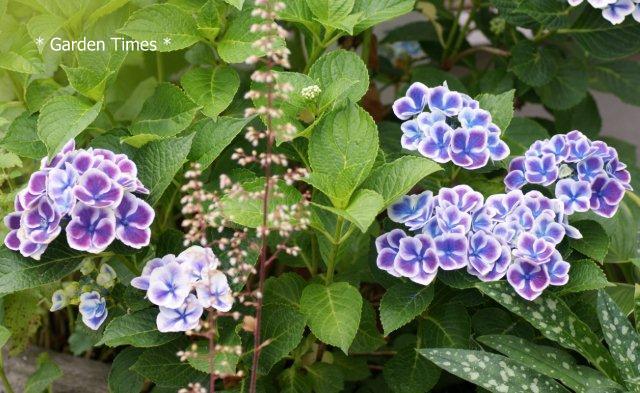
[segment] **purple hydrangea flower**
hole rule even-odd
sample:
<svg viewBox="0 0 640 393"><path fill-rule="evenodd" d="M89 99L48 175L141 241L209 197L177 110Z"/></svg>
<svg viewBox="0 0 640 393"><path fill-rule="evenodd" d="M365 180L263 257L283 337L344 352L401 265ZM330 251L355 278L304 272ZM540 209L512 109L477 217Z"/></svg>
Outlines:
<svg viewBox="0 0 640 393"><path fill-rule="evenodd" d="M547 242L556 245L561 242L565 235L565 230L564 226L556 221L556 215L540 215L535 220L532 229L533 234L539 239L542 239Z"/></svg>
<svg viewBox="0 0 640 393"><path fill-rule="evenodd" d="M603 17L614 25L620 24L625 20L626 16L630 15L635 11L636 5L630 0L617 0L616 2L608 5L603 8L602 13Z"/></svg>
<svg viewBox="0 0 640 393"><path fill-rule="evenodd" d="M452 161L457 165L467 169L477 169L486 165L489 159L488 142L488 134L486 130L482 128L471 128L473 129L458 128L453 133L451 144L451 149L450 153Z"/></svg>
<svg viewBox="0 0 640 393"><path fill-rule="evenodd" d="M514 255L522 260L536 264L543 264L549 261L551 256L555 250L552 244L543 239L537 237L532 234L526 233L522 233L518 239L517 244L517 248L513 251Z"/></svg>
<svg viewBox="0 0 640 393"><path fill-rule="evenodd" d="M550 285L556 286L560 286L564 285L568 282L569 278L568 274L570 269L570 265L568 262L564 261L560 253L557 250L551 257L550 261L546 265L549 278Z"/></svg>
<svg viewBox="0 0 640 393"><path fill-rule="evenodd" d="M18 251L20 247L21 242L18 236L18 232L21 226L21 222L22 212L13 212L4 217L4 223L9 230L9 232L5 238L4 241L5 246L11 250Z"/></svg>
<svg viewBox="0 0 640 393"><path fill-rule="evenodd" d="M491 114L487 111L480 109L463 108L458 115L458 119L463 128L469 128L479 127L483 128L488 128L492 121Z"/></svg>
<svg viewBox="0 0 640 393"><path fill-rule="evenodd" d="M78 203L71 213L72 218L66 228L68 245L76 250L87 251L91 253L98 253L104 251L115 238L116 227L115 216L113 210L106 208L97 208Z"/></svg>
<svg viewBox="0 0 640 393"><path fill-rule="evenodd" d="M588 211L590 207L591 191L591 184L587 181L577 181L570 179L562 179L556 184L555 191L556 198L563 202L564 210L565 214L572 214L575 212L584 212Z"/></svg>
<svg viewBox="0 0 640 393"><path fill-rule="evenodd" d="M494 237L484 232L477 232L470 237L469 242L469 265L481 275L485 275L491 272L495 266L496 261L501 257L502 249L500 242Z"/></svg>
<svg viewBox="0 0 640 393"><path fill-rule="evenodd" d="M150 301L156 305L168 308L177 308L181 306L193 288L191 282L188 272L180 264L175 261L171 261L165 265L156 268L149 274L149 286L147 291L147 295Z"/></svg>
<svg viewBox="0 0 640 393"><path fill-rule="evenodd" d="M512 213L517 206L521 204L524 198L522 191L518 190L514 190L504 194L498 194L489 196L486 201L487 208L490 209L492 217L496 220L501 221L505 221L507 217Z"/></svg>
<svg viewBox="0 0 640 393"><path fill-rule="evenodd" d="M399 251L394 261L394 267L395 271L417 283L424 285L428 285L435 278L438 265L437 258L434 247L434 243L432 239L422 233L413 237L405 237L400 240Z"/></svg>
<svg viewBox="0 0 640 393"><path fill-rule="evenodd" d="M118 206L115 210L116 230L115 234L116 238L125 244L133 248L139 249L149 244L151 232L149 228L155 216L155 212L147 203L128 192L126 192Z"/></svg>
<svg viewBox="0 0 640 393"><path fill-rule="evenodd" d="M489 132L487 141L490 154L490 158L495 161L503 160L508 157L510 153L510 149L504 141L500 139L500 135L499 132Z"/></svg>
<svg viewBox="0 0 640 393"><path fill-rule="evenodd" d="M402 197L387 208L389 218L395 222L404 224L411 230L415 230L423 227L430 216L433 208L433 195L431 191L427 191L416 195L407 195Z"/></svg>
<svg viewBox="0 0 640 393"><path fill-rule="evenodd" d="M449 90L445 83L445 85L433 88L429 91L428 98L428 105L432 112L441 112L448 117L458 115L463 106L463 100L461 95L457 92Z"/></svg>
<svg viewBox="0 0 640 393"><path fill-rule="evenodd" d="M450 148L453 130L444 122L438 122L432 126L427 137L420 142L417 148L420 154L433 160L439 163L445 163L451 161L450 152Z"/></svg>
<svg viewBox="0 0 640 393"><path fill-rule="evenodd" d="M37 205L42 197L46 196L47 184L48 180L46 171L41 170L33 173L30 178L27 187L21 192L18 195L20 199L20 205L25 209L30 209Z"/></svg>
<svg viewBox="0 0 640 393"><path fill-rule="evenodd" d="M48 181L47 194L54 203L57 211L63 215L69 213L75 205L76 199L73 193L73 189L77 182L78 178L77 172L70 164L66 163L64 169L60 168L54 168L49 171L48 176Z"/></svg>
<svg viewBox="0 0 640 393"><path fill-rule="evenodd" d="M467 213L460 211L454 204L446 207L440 207L436 208L436 217L438 225L443 233L452 233L465 234L471 229L471 216Z"/></svg>
<svg viewBox="0 0 640 393"><path fill-rule="evenodd" d="M97 169L90 169L80 177L78 184L74 188L74 194L77 199L87 205L100 208L101 207L117 206L120 202L123 196L123 191L121 187L112 181L108 175Z"/></svg>
<svg viewBox="0 0 640 393"><path fill-rule="evenodd" d="M184 300L185 301L176 308L159 307L160 311L156 318L156 322L159 332L180 332L195 329L198 325L203 312L203 308L193 294L191 294Z"/></svg>
<svg viewBox="0 0 640 393"><path fill-rule="evenodd" d="M606 175L604 168L604 163L601 157L595 156L591 156L577 163L577 171L579 180L583 180L588 182L592 182L596 177L602 175Z"/></svg>
<svg viewBox="0 0 640 393"><path fill-rule="evenodd" d="M619 182L614 179L611 179L605 176L598 176L593 182L591 186L592 192L590 202L590 207L600 215L610 218L616 213L619 204L624 197L625 189Z"/></svg>
<svg viewBox="0 0 640 393"><path fill-rule="evenodd" d="M226 277L222 272L210 269L205 269L207 270L202 280L196 286L197 299L204 308L212 307L219 311L226 312L232 308L234 299Z"/></svg>
<svg viewBox="0 0 640 393"><path fill-rule="evenodd" d="M92 330L97 330L106 319L108 314L105 300L98 292L94 291L81 294L80 299L79 310L82 316L83 323Z"/></svg>
<svg viewBox="0 0 640 393"><path fill-rule="evenodd" d="M131 286L138 289L147 291L149 287L149 281L151 273L156 269L166 265L171 262L176 262L176 258L173 254L169 254L161 258L155 258L148 261L142 271L141 275L132 279L131 282Z"/></svg>
<svg viewBox="0 0 640 393"><path fill-rule="evenodd" d="M536 184L549 185L556 181L559 175L559 171L556 165L555 158L552 154L546 154L541 157L531 156L527 156L525 159L525 179L530 183Z"/></svg>
<svg viewBox="0 0 640 393"><path fill-rule="evenodd" d="M539 265L523 260L516 260L515 263L511 264L507 271L507 280L519 295L524 298L531 301L536 299L550 284L550 279L545 265Z"/></svg>
<svg viewBox="0 0 640 393"><path fill-rule="evenodd" d="M401 275L394 269L394 262L399 250L400 240L407 236L405 232L399 229L395 229L378 237L375 242L376 248L378 255L376 261L378 268L386 271L390 274L398 277Z"/></svg>
<svg viewBox="0 0 640 393"><path fill-rule="evenodd" d="M21 227L24 231L24 235L28 241L40 244L47 244L57 237L61 230L60 224L61 216L56 210L53 204L47 197L40 199L38 204L31 209L24 212L21 217Z"/></svg>
<svg viewBox="0 0 640 393"><path fill-rule="evenodd" d="M192 246L179 254L177 258L178 262L182 264L186 268L190 275L191 280L193 283L202 280L205 269L210 269L214 270L218 268L220 263L210 247Z"/></svg>
<svg viewBox="0 0 640 393"><path fill-rule="evenodd" d="M398 99L394 102L393 107L394 114L401 120L406 120L422 112L427 104L427 100L429 93L429 88L420 82L415 82L410 86L405 95L405 96Z"/></svg>
<svg viewBox="0 0 640 393"><path fill-rule="evenodd" d="M510 163L508 168L509 172L504 180L507 190L513 190L518 189L525 185L527 181L524 174L525 170L525 156L521 156L513 159Z"/></svg>
<svg viewBox="0 0 640 393"><path fill-rule="evenodd" d="M460 211L468 213L481 207L484 201L484 197L479 192L475 191L467 185L461 184L463 185L458 185L452 188L441 188L438 194L438 203L443 207L453 206L457 207Z"/></svg>
<svg viewBox="0 0 640 393"><path fill-rule="evenodd" d="M629 171L625 169L627 168L626 164L620 162L617 156L614 156L605 166L606 173L609 177L614 178L620 182L627 190L632 190L632 187L630 185L631 177Z"/></svg>
<svg viewBox="0 0 640 393"><path fill-rule="evenodd" d="M455 270L467 266L468 260L468 242L465 236L461 234L444 234L435 239L435 244L439 267L445 270Z"/></svg>
<svg viewBox="0 0 640 393"><path fill-rule="evenodd" d="M407 120L401 124L401 129L403 133L401 140L401 144L402 148L409 150L417 150L419 145L422 141L426 139L426 135L422 130L416 120Z"/></svg>
<svg viewBox="0 0 640 393"><path fill-rule="evenodd" d="M477 270L473 267L475 266L470 263L467 267L467 271L471 274L477 277L482 281L488 282L493 281L499 280L504 277L511 262L511 251L509 247L505 245L501 245L500 254L497 260L491 264L491 268L486 274L482 274Z"/></svg>

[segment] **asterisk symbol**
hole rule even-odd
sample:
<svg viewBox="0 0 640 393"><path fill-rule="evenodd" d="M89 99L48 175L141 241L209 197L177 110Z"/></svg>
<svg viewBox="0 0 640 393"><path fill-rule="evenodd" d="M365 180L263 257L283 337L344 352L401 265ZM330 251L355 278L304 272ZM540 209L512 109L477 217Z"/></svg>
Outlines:
<svg viewBox="0 0 640 393"><path fill-rule="evenodd" d="M44 43L44 39L41 37L37 37L39 38L36 38L35 42L37 46L42 46Z"/></svg>
<svg viewBox="0 0 640 393"><path fill-rule="evenodd" d="M163 44L166 45L170 45L171 43L171 38L167 37L166 36L163 40Z"/></svg>

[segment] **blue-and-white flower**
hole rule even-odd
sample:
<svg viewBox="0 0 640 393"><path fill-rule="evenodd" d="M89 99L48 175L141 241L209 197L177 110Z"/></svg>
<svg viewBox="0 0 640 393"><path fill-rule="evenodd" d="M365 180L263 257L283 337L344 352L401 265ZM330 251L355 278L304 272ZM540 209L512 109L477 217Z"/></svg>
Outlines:
<svg viewBox="0 0 640 393"><path fill-rule="evenodd" d="M107 318L108 314L106 305L106 301L96 290L91 292L83 293L80 297L79 311L82 316L83 323L92 330L97 330Z"/></svg>

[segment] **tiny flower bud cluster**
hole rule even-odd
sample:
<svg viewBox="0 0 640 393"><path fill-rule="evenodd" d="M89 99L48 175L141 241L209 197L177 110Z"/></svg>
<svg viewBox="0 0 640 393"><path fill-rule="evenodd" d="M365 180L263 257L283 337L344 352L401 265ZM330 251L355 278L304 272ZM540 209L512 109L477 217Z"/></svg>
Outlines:
<svg viewBox="0 0 640 393"><path fill-rule="evenodd" d="M395 276L406 277L419 284L428 285L436 276L438 269L451 270L466 268L468 272L483 281L495 281L507 276L507 280L522 297L531 300L537 298L548 285L564 285L568 280L569 265L555 248L566 235L575 238L582 237L577 230L569 225L560 201L544 197L541 193L534 191L524 194L518 190L485 198L465 184L451 188L442 188L435 197L430 190L416 195L406 195L388 208L389 218L408 227L409 231L417 231L416 235L407 235L403 230L395 229L376 238L377 266Z"/></svg>
<svg viewBox="0 0 640 393"><path fill-rule="evenodd" d="M176 256L170 254L160 258L155 258L147 262L140 276L133 279L130 284L137 289L145 290L147 298L160 309L156 321L159 332L175 332L193 330L199 326L201 317L205 308L213 308L219 311L226 312L230 310L234 301L233 295L225 274L218 270L219 261L210 248L205 248L198 246L193 246Z"/></svg>
<svg viewBox="0 0 640 393"><path fill-rule="evenodd" d="M117 276L115 271L112 267L105 263L101 264L100 269L96 272L94 264L89 258L82 263L81 271L84 276L79 282L67 282L63 283L62 288L55 291L52 296L50 312L55 312L69 305L75 305L79 304L79 310L84 324L92 330L97 330L104 322L108 315L106 300L103 295L109 291L115 284ZM90 276L93 272L97 273L95 279Z"/></svg>
<svg viewBox="0 0 640 393"><path fill-rule="evenodd" d="M312 86L308 86L301 89L300 94L302 97L308 100L313 100L322 92L320 87L317 85L310 85Z"/></svg>
<svg viewBox="0 0 640 393"><path fill-rule="evenodd" d="M625 164L620 161L616 149L601 141L592 141L578 131L556 135L547 140L537 141L526 151L524 156L514 158L509 165L509 172L504 180L507 190L517 189L527 184L537 184L549 186L555 183L555 196L564 203L564 213L569 215L575 212L584 212L591 210L604 217L612 217L616 212L626 190L631 190L630 182L631 178Z"/></svg>
<svg viewBox="0 0 640 393"><path fill-rule="evenodd" d="M492 122L491 114L487 111L479 108L479 102L464 94L449 90L446 82L441 86L430 88L421 83L417 82L411 85L404 96L394 102L393 111L398 118L404 121L401 126L402 131L401 144L404 149L415 151L439 163L451 162L466 169L477 169L485 166L489 160L501 160L509 156L509 147L500 139L501 129ZM430 111L424 111L427 105Z"/></svg>
<svg viewBox="0 0 640 393"><path fill-rule="evenodd" d="M150 236L150 226L154 218L154 211L147 203L133 195L133 193L149 194L138 178L136 164L123 154L116 154L106 149L75 149L75 143L72 139L63 148L61 152L52 158L43 158L40 169L31 175L27 187L15 197L15 211L6 216L4 221L10 231L3 242L9 249L20 252L23 256L39 259L49 245L62 231L62 225L67 221L66 234L69 247L94 254L102 252L116 239L131 247L138 249L149 244Z"/></svg>
<svg viewBox="0 0 640 393"><path fill-rule="evenodd" d="M587 0L587 2L591 7L602 10L602 16L612 24L615 25L623 23L627 16L631 15L636 22L640 22L640 0ZM585 0L567 0L571 6L576 6L582 4Z"/></svg>

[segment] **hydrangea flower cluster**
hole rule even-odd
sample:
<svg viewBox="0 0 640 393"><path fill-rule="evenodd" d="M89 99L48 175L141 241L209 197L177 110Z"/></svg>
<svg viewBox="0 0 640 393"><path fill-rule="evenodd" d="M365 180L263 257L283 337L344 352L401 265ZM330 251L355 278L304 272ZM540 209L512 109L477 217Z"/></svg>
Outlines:
<svg viewBox="0 0 640 393"><path fill-rule="evenodd" d="M75 140L70 140L57 155L50 159L46 157L42 159L40 169L31 175L27 187L16 195L14 204L15 210L3 219L10 231L3 242L9 249L20 252L23 256L38 260L48 246L62 231L62 226L66 223L66 235L69 246L75 249L92 253L100 253L116 239L133 248L140 248L149 244L150 236L150 226L155 216L154 209L132 193L150 193L137 177L136 164L123 154L117 154L105 149L75 149Z"/></svg>
<svg viewBox="0 0 640 393"><path fill-rule="evenodd" d="M565 135L563 134L555 135L548 140L537 141L526 151L524 156L514 158L509 165L509 173L504 179L507 190L517 189L527 184L537 184L549 186L555 183L555 197L563 202L565 214L569 215L575 212L585 212L591 210L604 217L612 217L616 212L626 190L631 190L631 176L624 163L619 160L617 150L601 141L592 141L579 131L573 131Z"/></svg>
<svg viewBox="0 0 640 393"><path fill-rule="evenodd" d="M408 234L399 228L377 237L376 242L378 267L397 277L406 277L419 284L427 285L435 278L438 269L451 270L466 268L468 272L483 281L496 281L506 276L508 281L523 298L530 300L537 298L549 285L564 285L568 280L569 263L565 262L556 247L566 235L575 238L582 237L577 229L569 225L561 202L556 199L549 199L536 190L525 194L518 189L505 194L492 195L486 199L467 185L459 185L452 188L442 188L435 197L431 191L403 197L388 208L388 215L391 220L404 225L415 234Z"/></svg>
<svg viewBox="0 0 640 393"><path fill-rule="evenodd" d="M415 151L439 163L446 163L450 161L459 166L468 169L477 169L485 166L489 160L501 160L507 157L510 151L505 142L500 138L501 130L492 120L491 114L479 107L479 102L464 94L449 90L446 82L441 86L430 88L419 82L411 85L404 96L394 102L393 111L398 118L404 121L401 126L402 131L401 144L404 149ZM429 111L424 110L428 107Z"/></svg>
<svg viewBox="0 0 640 393"><path fill-rule="evenodd" d="M155 258L147 262L140 276L133 279L130 284L136 288L146 291L146 296L151 302L159 307L160 311L156 319L158 330L162 332L175 332L191 330L197 328L205 308L213 308L224 313L231 309L234 301L233 295L225 274L218 270L220 262L209 247L205 248L198 246L192 246L177 256L170 254L160 258Z"/></svg>
<svg viewBox="0 0 640 393"><path fill-rule="evenodd" d="M594 8L602 10L603 17L611 23L615 25L622 23L629 14L638 22L640 22L640 0L587 0L588 3ZM571 6L576 6L582 4L584 0L567 0Z"/></svg>

